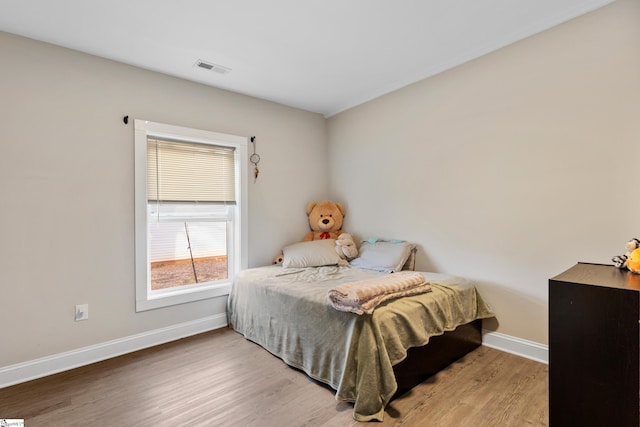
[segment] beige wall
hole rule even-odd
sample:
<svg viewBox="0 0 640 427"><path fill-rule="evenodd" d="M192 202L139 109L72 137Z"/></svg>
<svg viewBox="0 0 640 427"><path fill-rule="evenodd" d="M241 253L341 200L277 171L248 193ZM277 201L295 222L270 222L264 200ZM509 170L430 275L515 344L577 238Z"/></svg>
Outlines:
<svg viewBox="0 0 640 427"><path fill-rule="evenodd" d="M319 115L177 79L0 32L0 179L2 239L0 243L1 367L225 312L225 298L136 313L134 307L133 176L133 127L122 124L122 116L247 136L256 135L262 161L259 181L250 183L250 266L269 263L275 249L300 238L307 228L304 208L308 201L330 196L345 203L348 210L344 229L359 235L408 239L419 244L418 268L467 276L479 281L481 292L497 311L499 325L486 325L511 336L547 343L547 279L579 261L608 262L611 256L623 252L626 240L640 234L637 220L640 202L629 185L640 157L640 1L620 0L600 10L499 51L325 120ZM73 322L73 306L78 303L90 303L90 321Z"/></svg>
<svg viewBox="0 0 640 427"><path fill-rule="evenodd" d="M625 241L640 234L640 201L632 183L640 155L640 1L620 0L597 11L493 53L330 118L328 124L331 195L347 205L345 229L362 237L373 236L411 240L420 244L417 268L465 276L478 280L481 293L494 306L499 324L485 325L504 334L547 344L548 279L579 261L609 263L611 256L624 252Z"/></svg>
<svg viewBox="0 0 640 427"><path fill-rule="evenodd" d="M134 308L134 263L133 124L123 125L122 116L239 135L257 137L261 173L257 182L249 182L250 266L269 263L279 247L299 239L307 226L304 210L309 199L327 197L326 120L319 115L216 89L0 32L0 193L3 201L0 207L0 310L3 316L0 325L0 367L169 326L225 312L225 298L175 306L136 314ZM89 302L90 320L81 322L73 321L74 305ZM314 158L314 162L292 160ZM299 212L299 216L282 213Z"/></svg>

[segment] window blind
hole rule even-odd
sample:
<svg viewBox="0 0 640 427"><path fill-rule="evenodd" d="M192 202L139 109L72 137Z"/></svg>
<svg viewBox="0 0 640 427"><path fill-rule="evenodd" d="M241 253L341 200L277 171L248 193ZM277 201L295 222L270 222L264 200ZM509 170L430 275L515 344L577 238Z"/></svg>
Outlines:
<svg viewBox="0 0 640 427"><path fill-rule="evenodd" d="M235 204L236 200L235 189L235 148L215 145L176 141L153 138L147 138L147 196L149 201L158 202L201 202Z"/></svg>

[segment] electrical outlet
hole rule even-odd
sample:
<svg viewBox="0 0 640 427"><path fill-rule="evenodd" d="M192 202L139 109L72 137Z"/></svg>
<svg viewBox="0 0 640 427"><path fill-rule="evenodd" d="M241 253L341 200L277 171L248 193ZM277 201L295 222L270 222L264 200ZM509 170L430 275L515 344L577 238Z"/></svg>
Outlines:
<svg viewBox="0 0 640 427"><path fill-rule="evenodd" d="M75 321L87 320L89 317L89 309L88 304L80 304L75 306Z"/></svg>

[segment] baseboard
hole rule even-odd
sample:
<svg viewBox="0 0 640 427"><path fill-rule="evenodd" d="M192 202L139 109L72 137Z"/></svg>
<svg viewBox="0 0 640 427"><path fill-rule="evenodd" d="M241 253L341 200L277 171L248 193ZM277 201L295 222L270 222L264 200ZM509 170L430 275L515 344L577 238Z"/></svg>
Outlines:
<svg viewBox="0 0 640 427"><path fill-rule="evenodd" d="M226 314L220 314L127 337L21 363L0 368L0 388L6 387L90 364L135 351L227 326ZM543 363L548 364L548 346L496 332L483 330L483 345Z"/></svg>
<svg viewBox="0 0 640 427"><path fill-rule="evenodd" d="M0 368L0 388L5 387L68 370L139 350L227 326L227 320L226 313L223 313L171 326L102 343L66 352Z"/></svg>
<svg viewBox="0 0 640 427"><path fill-rule="evenodd" d="M496 332L490 332L483 329L483 340L482 344L489 347L543 363L548 364L548 346L534 342Z"/></svg>

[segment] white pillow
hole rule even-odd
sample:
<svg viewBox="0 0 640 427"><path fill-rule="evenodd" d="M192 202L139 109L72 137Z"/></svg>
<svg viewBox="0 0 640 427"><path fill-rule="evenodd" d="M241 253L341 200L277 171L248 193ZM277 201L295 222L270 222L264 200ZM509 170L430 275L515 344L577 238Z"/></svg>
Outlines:
<svg viewBox="0 0 640 427"><path fill-rule="evenodd" d="M293 267L299 268L302 267L313 267L329 265L336 265L342 260L336 251L335 239L325 239L319 240L296 243L288 246L283 249L283 253L284 257L282 266L286 268Z"/></svg>
<svg viewBox="0 0 640 427"><path fill-rule="evenodd" d="M350 265L355 267L389 273L400 271L408 260L415 247L413 243L393 241L374 241L376 242L363 241L360 248L358 257L350 262Z"/></svg>

